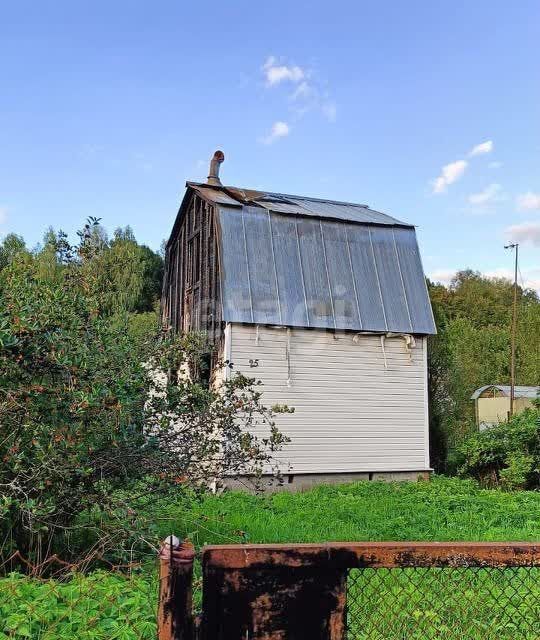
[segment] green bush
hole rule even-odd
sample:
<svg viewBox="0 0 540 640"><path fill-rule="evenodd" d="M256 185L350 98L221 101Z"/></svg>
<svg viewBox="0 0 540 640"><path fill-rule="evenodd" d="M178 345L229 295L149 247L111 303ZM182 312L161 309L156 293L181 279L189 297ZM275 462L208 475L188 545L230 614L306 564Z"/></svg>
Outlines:
<svg viewBox="0 0 540 640"><path fill-rule="evenodd" d="M155 638L156 628L157 578L146 575L125 576L104 571L98 571L86 576L76 574L64 581L34 579L18 574L12 574L0 581L0 638L27 638L45 640L55 640L59 638L77 638L81 640L149 640Z"/></svg>
<svg viewBox="0 0 540 640"><path fill-rule="evenodd" d="M0 274L0 563L18 550L29 562L38 565L55 553L73 564L87 558L107 559L116 563L129 559L136 544L155 542L143 516L139 517L135 492L162 496L179 486L206 487L224 475L257 474L270 460L270 454L284 442L273 421L274 411L261 405L261 391L254 380L236 373L218 391L192 377L173 375L189 366L197 370L208 346L200 335L177 336L158 331L156 314L150 311L136 315L138 296L144 285L144 265L157 271L158 261L137 261L138 249L132 240L117 239L109 248L95 219L80 232L81 243L73 248L62 234L49 234L43 250L29 253L16 243L4 257ZM266 438L253 436L260 425L266 426Z"/></svg>
<svg viewBox="0 0 540 640"><path fill-rule="evenodd" d="M472 476L487 486L501 486L508 489L535 488L540 487L540 409L528 409L512 417L509 421L475 434L463 442L457 451L461 458L459 472L463 476Z"/></svg>

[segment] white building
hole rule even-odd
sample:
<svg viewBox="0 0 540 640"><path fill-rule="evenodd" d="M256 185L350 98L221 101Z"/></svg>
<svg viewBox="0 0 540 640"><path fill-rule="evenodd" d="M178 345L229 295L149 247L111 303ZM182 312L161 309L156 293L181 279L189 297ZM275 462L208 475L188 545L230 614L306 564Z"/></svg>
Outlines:
<svg viewBox="0 0 540 640"><path fill-rule="evenodd" d="M363 205L222 186L217 173L223 155L216 151L207 184L189 183L167 246L163 306L164 321L177 330L206 330L216 346L217 358L234 362L234 369L263 381L265 405L288 404L295 412L278 416L277 425L292 441L278 454L287 482L295 487L317 482L361 478L415 478L430 471L429 454L427 372L427 336L436 332L413 226Z"/></svg>

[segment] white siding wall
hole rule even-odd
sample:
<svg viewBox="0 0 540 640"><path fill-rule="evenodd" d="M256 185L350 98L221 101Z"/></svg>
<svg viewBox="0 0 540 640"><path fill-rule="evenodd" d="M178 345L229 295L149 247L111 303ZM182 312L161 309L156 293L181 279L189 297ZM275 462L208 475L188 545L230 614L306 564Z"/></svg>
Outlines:
<svg viewBox="0 0 540 640"><path fill-rule="evenodd" d="M287 329L260 327L257 338L257 327L233 324L231 328L230 357L235 370L259 379L264 383L263 401L266 405L285 404L295 408L295 413L278 415L277 426L292 439L279 455L285 473L315 473L425 470L429 468L427 413L427 384L426 339L416 337L416 345L409 354L402 337L385 338L386 366L379 336L345 333L334 334L320 330L290 329L290 382L288 386ZM250 367L249 360L258 359L258 368Z"/></svg>

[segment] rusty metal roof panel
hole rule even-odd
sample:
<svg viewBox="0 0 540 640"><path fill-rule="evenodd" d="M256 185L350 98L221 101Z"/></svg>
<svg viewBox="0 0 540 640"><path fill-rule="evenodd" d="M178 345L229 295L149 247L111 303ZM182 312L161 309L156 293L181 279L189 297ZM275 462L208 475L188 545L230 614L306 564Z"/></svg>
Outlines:
<svg viewBox="0 0 540 640"><path fill-rule="evenodd" d="M413 226L384 213L371 209L366 205L302 196L271 192L227 186L218 187L188 181L187 185L199 191L207 198L219 204L230 206L248 205L259 206L277 213L300 215L377 225L411 227Z"/></svg>
<svg viewBox="0 0 540 640"><path fill-rule="evenodd" d="M274 212L258 206L231 207L219 206L219 215L221 251L223 313L224 321L364 331L428 334L436 333L416 240L414 228L343 222Z"/></svg>
<svg viewBox="0 0 540 640"><path fill-rule="evenodd" d="M191 185L203 198L216 204L239 207L243 205L225 192L219 189L215 189L193 184Z"/></svg>

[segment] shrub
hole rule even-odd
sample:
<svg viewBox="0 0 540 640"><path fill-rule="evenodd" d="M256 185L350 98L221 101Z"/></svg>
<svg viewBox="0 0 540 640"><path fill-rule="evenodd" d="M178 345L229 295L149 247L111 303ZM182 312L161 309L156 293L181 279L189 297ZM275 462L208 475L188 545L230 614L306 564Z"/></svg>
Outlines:
<svg viewBox="0 0 540 640"><path fill-rule="evenodd" d="M144 575L133 574L129 576L102 571L98 571L86 576L75 574L63 581L32 579L19 574L11 574L0 581L0 638L22 638L50 640L61 638L75 638L87 640L103 640L113 638L128 640L150 640L156 637L155 610L157 587L155 581Z"/></svg>
<svg viewBox="0 0 540 640"><path fill-rule="evenodd" d="M110 552L120 561L134 544L134 535L148 539L135 510L132 492L143 486L146 493L166 493L180 486L204 486L226 474L259 472L283 440L272 422L273 411L261 406L261 394L254 380L236 374L217 392L194 380L162 375L156 387L155 371L178 371L202 359L206 346L199 336L167 336L159 333L153 314L145 314L136 320L124 309L113 309L97 268L102 249L101 236L86 226L79 247L71 247L63 235L51 239L40 254L21 251L0 270L0 529L1 540L0 561L16 550L38 565L55 551L68 561L81 560L81 556L102 557ZM252 426L265 423L268 437L254 438Z"/></svg>
<svg viewBox="0 0 540 640"><path fill-rule="evenodd" d="M459 446L458 453L461 458L459 471L460 475L473 476L485 485L502 486L509 489L526 488L536 488L540 486L540 409L528 409L512 417L509 421L475 434L467 439Z"/></svg>

